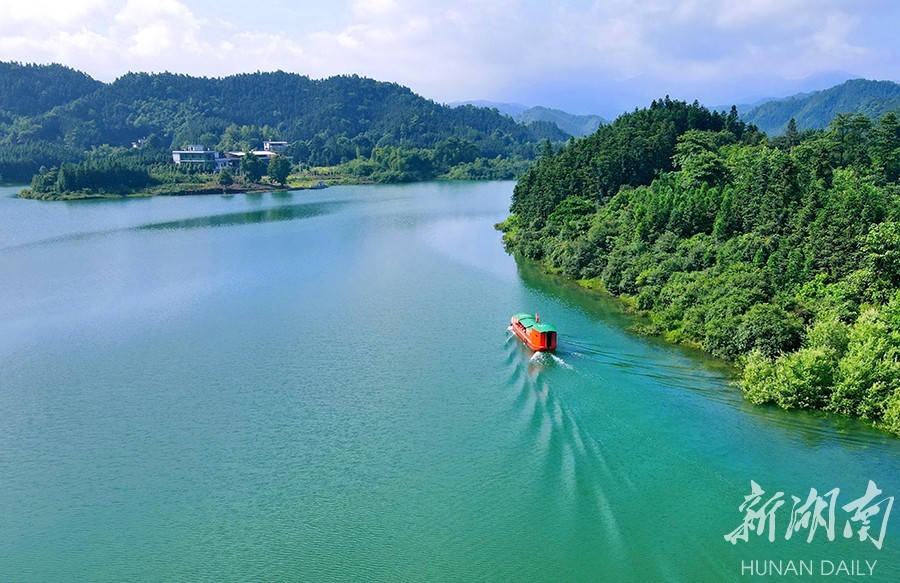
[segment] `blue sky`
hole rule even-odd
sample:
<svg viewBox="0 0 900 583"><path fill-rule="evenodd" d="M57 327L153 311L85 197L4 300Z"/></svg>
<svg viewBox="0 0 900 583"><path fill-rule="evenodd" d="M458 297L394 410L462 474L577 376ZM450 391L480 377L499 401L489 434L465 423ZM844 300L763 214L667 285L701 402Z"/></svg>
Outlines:
<svg viewBox="0 0 900 583"><path fill-rule="evenodd" d="M900 81L900 3L895 0L669 0L540 1L526 0L337 0L329 2L174 0L0 0L0 60L64 63L107 82L130 70L169 71L215 76L248 71L281 69L319 78L348 72L401 83L440 102L481 99L557 107L579 113L598 113L611 116L666 94L717 106L828 86L851 76Z"/></svg>

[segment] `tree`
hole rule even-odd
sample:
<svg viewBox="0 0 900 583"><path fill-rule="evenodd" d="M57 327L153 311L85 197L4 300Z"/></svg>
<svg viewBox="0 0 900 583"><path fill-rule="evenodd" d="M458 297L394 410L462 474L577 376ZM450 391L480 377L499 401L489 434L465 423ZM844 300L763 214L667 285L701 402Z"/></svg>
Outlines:
<svg viewBox="0 0 900 583"><path fill-rule="evenodd" d="M725 181L727 174L724 160L718 154L713 133L690 130L678 138L673 162L681 167L682 171L681 176L685 185L693 186L704 182L711 185L718 185Z"/></svg>
<svg viewBox="0 0 900 583"><path fill-rule="evenodd" d="M874 278L886 282L889 287L894 288L900 286L900 223L890 221L874 225L863 239L863 248L865 255L865 262L871 271Z"/></svg>
<svg viewBox="0 0 900 583"><path fill-rule="evenodd" d="M258 182L265 172L265 165L252 152L246 151L240 163L240 170L246 179L252 182Z"/></svg>
<svg viewBox="0 0 900 583"><path fill-rule="evenodd" d="M741 352L748 353L754 350L758 350L767 357L773 358L782 353L794 350L799 347L803 323L794 315L787 313L779 306L766 303L759 303L752 306L746 313L742 322L735 335L735 341Z"/></svg>
<svg viewBox="0 0 900 583"><path fill-rule="evenodd" d="M894 112L889 112L880 119L873 133L872 156L876 168L885 182L896 182L900 176L900 122Z"/></svg>
<svg viewBox="0 0 900 583"><path fill-rule="evenodd" d="M289 159L282 155L277 155L269 161L267 173L270 179L284 186L286 183L291 170L291 164Z"/></svg>
<svg viewBox="0 0 900 583"><path fill-rule="evenodd" d="M511 218L501 225L506 247L567 277L585 280L613 294L630 296L626 302L650 318L640 331L701 348L719 357L734 360L743 368L742 386L748 399L755 403L772 402L787 408L820 408L869 418L900 435L900 193L895 182L900 165L900 119L888 113L876 124L861 116L839 116L828 130L797 131L792 122L786 135L770 141L749 126L723 130L731 115L706 113L702 108L666 100L622 116L597 132L539 158L514 187Z"/></svg>
<svg viewBox="0 0 900 583"><path fill-rule="evenodd" d="M839 158L839 165L852 164L863 166L868 163L868 154L866 150L866 138L872 126L871 120L863 115L854 115L850 113L843 113L835 116L830 125L830 134L835 143Z"/></svg>
<svg viewBox="0 0 900 583"><path fill-rule="evenodd" d="M233 176L231 170L226 168L221 171L218 176L218 184L223 187L223 190L226 190L228 186L230 186L234 183Z"/></svg>
<svg viewBox="0 0 900 583"><path fill-rule="evenodd" d="M151 133L144 141L143 148L151 150L161 150L165 148L162 141L155 133Z"/></svg>
<svg viewBox="0 0 900 583"><path fill-rule="evenodd" d="M799 143L799 135L795 119L791 117L788 123L786 132L785 137L788 149L791 149Z"/></svg>

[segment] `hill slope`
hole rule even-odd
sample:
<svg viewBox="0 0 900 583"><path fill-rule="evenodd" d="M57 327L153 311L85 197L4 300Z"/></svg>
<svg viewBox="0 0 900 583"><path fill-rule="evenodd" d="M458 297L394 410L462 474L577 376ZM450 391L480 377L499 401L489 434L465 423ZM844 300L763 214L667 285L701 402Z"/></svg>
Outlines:
<svg viewBox="0 0 900 583"><path fill-rule="evenodd" d="M177 148L193 142L222 150L243 150L260 146L263 140L285 140L294 144L297 157L313 165L330 165L370 155L377 147L434 148L448 140L457 140L473 156L489 158L517 156L529 159L535 155L539 140L561 141L569 137L549 122L525 126L494 110L470 105L452 108L428 100L399 85L355 76L341 76L318 80L286 72L261 72L218 78L202 78L173 74L130 73L109 84L99 83L82 74L57 66L30 69L32 89L19 82L0 83L0 104L26 103L39 97L34 87L51 89L45 102L58 106L49 111L45 105L27 111L21 107L5 119L0 115L0 173L8 180L28 180L38 167L77 159L76 153L105 145L126 147L139 138L155 134L164 148ZM76 81L69 90L58 86L71 84L66 75ZM4 67L17 71L20 66L8 64Z"/></svg>
<svg viewBox="0 0 900 583"><path fill-rule="evenodd" d="M83 73L57 64L41 65L0 62L0 113L4 112L15 115L35 115L49 111L54 107L65 104L99 89L103 84Z"/></svg>
<svg viewBox="0 0 900 583"><path fill-rule="evenodd" d="M799 130L824 128L839 113L860 113L876 119L887 112L900 110L900 84L888 81L873 81L862 79L853 79L826 90L805 94L800 94L786 99L766 102L750 109L740 117L746 122L755 124L763 131L771 135L783 134L789 121L793 116Z"/></svg>

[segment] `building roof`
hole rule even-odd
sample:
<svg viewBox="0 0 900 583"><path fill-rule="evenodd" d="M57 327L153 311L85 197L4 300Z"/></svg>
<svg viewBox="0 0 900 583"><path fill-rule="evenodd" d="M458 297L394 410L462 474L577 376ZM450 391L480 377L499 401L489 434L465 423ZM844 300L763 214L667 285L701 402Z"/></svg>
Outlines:
<svg viewBox="0 0 900 583"><path fill-rule="evenodd" d="M514 316L526 329L531 328L541 333L550 332L556 332L556 328L551 325L541 322L536 322L535 318L533 315L526 313L519 313Z"/></svg>
<svg viewBox="0 0 900 583"><path fill-rule="evenodd" d="M258 157L274 157L278 154L270 151L262 150L254 150L250 152L250 153ZM242 157L246 155L246 152L240 151L232 151L225 154L236 157Z"/></svg>

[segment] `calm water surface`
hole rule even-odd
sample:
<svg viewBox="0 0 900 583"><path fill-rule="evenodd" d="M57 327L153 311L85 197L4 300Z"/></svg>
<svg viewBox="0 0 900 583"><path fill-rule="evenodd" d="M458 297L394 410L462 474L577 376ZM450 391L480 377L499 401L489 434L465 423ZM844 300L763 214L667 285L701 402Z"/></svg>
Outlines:
<svg viewBox="0 0 900 583"><path fill-rule="evenodd" d="M860 497L871 479L889 495L900 494L900 443L858 421L745 405L722 363L625 332L628 322L610 303L507 257L492 226L507 213L512 182L351 187L277 194L48 203L12 199L15 188L0 189L0 580L519 580L712 581L740 579L742 561L755 560L878 561L872 580L900 581L900 507L889 522L883 549L841 535L845 514L838 508L837 540L827 541L821 529L808 544L804 532L784 541L793 496L840 488L839 505ZM722 538L741 524L740 506L752 480L788 501L776 515L777 539L755 536L734 546ZM534 358L506 329L510 313L535 310L561 330L557 356Z"/></svg>

